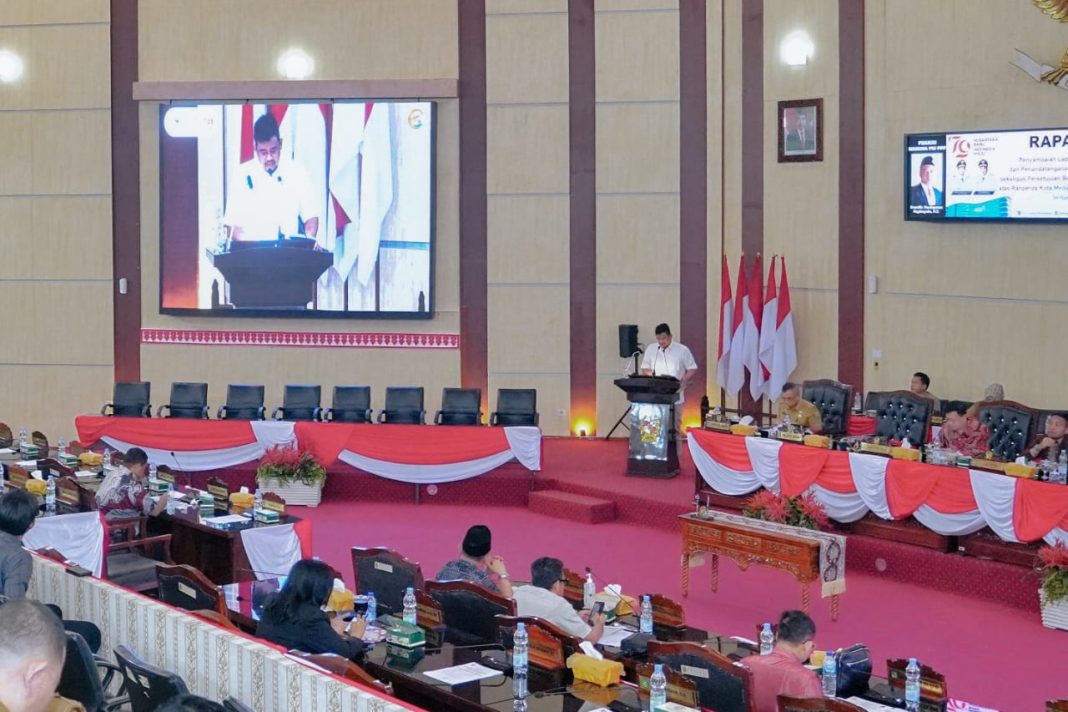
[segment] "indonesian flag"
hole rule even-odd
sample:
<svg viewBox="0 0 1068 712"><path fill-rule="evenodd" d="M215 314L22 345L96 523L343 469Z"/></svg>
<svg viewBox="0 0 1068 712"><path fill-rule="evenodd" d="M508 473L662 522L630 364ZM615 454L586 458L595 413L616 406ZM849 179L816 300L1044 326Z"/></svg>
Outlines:
<svg viewBox="0 0 1068 712"><path fill-rule="evenodd" d="M363 141L365 109L363 104L338 103L333 106L329 166L329 185L330 207L328 227L335 240L335 268L341 281L347 279L356 261L359 224L353 221L359 218L360 200L360 148Z"/></svg>
<svg viewBox="0 0 1068 712"><path fill-rule="evenodd" d="M729 359L733 330L733 307L729 271L725 253L722 257L721 297L719 336L718 341L717 381L723 388L727 382L729 370Z"/></svg>
<svg viewBox="0 0 1068 712"><path fill-rule="evenodd" d="M781 279L776 314L775 342L769 386L769 392L776 394L781 392L783 384L787 382L797 365L796 341L795 337L785 259L783 259L781 266Z"/></svg>
<svg viewBox="0 0 1068 712"><path fill-rule="evenodd" d="M737 275L737 286L732 310L731 339L728 360L728 370L724 388L726 393L733 396L737 395L744 384L744 347L745 333L743 321L744 313L748 311L747 281L745 276L744 259L744 254L740 259L739 269Z"/></svg>
<svg viewBox="0 0 1068 712"><path fill-rule="evenodd" d="M769 268L765 299L763 307L762 324L759 346L759 358L762 375L766 382L770 381L770 376L773 363L777 317L777 287L775 277L775 264L777 257L773 256L772 262ZM779 395L766 388L766 394L772 401Z"/></svg>
<svg viewBox="0 0 1068 712"><path fill-rule="evenodd" d="M759 253L754 263L748 288L748 297L747 310L744 315L745 340L744 363L750 374L750 393L753 399L759 399L765 390L765 376L759 358L761 322L763 312L762 259Z"/></svg>

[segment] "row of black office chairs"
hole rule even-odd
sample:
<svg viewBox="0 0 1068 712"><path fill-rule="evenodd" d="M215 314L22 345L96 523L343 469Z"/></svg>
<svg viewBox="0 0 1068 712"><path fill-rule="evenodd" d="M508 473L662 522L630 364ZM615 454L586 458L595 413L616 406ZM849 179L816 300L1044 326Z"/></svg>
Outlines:
<svg viewBox="0 0 1068 712"><path fill-rule="evenodd" d="M274 408L271 418L295 421L324 421L354 423L374 423L370 386L334 386L331 408L321 408L321 385L285 385L282 407ZM539 425L535 389L502 389L497 393L497 410L491 413L490 426ZM444 388L440 408L434 416L434 423L448 425L481 425L481 389ZM424 424L426 419L423 387L387 387L385 408L378 412L377 421L381 423ZM171 386L170 402L158 408L157 417L202 419L209 417L206 383L175 382ZM217 417L221 419L263 420L266 416L263 385L246 385L230 384L227 389L226 403L218 408ZM100 409L102 414L129 417L151 417L151 384L147 382L121 382L114 385L113 400Z"/></svg>

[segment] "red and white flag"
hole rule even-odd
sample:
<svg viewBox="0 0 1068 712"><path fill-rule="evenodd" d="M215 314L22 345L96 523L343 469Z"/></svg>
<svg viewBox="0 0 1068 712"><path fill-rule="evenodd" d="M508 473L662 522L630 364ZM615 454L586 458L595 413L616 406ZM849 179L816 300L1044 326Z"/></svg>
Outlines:
<svg viewBox="0 0 1068 712"><path fill-rule="evenodd" d="M745 339L744 316L748 309L747 282L745 274L743 254L740 260L732 312L731 333L731 340L728 361L728 370L724 390L728 395L735 396L739 393L744 383L744 357Z"/></svg>
<svg viewBox="0 0 1068 712"><path fill-rule="evenodd" d="M774 255L769 270L763 310L759 349L759 359L766 386L769 386L770 376L772 370L777 320L777 307L778 303L775 273L775 262L777 258ZM768 387L765 391L768 398L772 401L779 396Z"/></svg>
<svg viewBox="0 0 1068 712"><path fill-rule="evenodd" d="M749 388L751 396L754 400L761 398L765 388L765 378L759 357L761 324L763 312L762 259L759 253L755 260L751 273L748 289L748 297L747 310L744 316L745 340L744 363L750 374L750 383Z"/></svg>
<svg viewBox="0 0 1068 712"><path fill-rule="evenodd" d="M777 394L781 392L783 384L787 382L797 366L797 358L796 343L785 260L783 259L781 266L781 280L778 298L775 337L775 342L769 386L769 392Z"/></svg>
<svg viewBox="0 0 1068 712"><path fill-rule="evenodd" d="M722 260L720 321L719 331L717 369L717 382L723 388L728 381L729 365L729 358L733 333L733 301L731 291L730 278L726 255L724 253Z"/></svg>

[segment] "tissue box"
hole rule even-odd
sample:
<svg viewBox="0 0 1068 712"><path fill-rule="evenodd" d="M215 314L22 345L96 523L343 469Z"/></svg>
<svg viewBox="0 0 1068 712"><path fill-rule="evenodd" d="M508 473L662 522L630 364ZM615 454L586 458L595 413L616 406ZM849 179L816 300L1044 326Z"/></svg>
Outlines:
<svg viewBox="0 0 1068 712"><path fill-rule="evenodd" d="M894 459L912 461L919 461L920 457L920 450L911 448L897 447L891 447L891 457Z"/></svg>
<svg viewBox="0 0 1068 712"><path fill-rule="evenodd" d="M749 425L735 424L730 426L730 432L735 435L750 436L755 436L758 432L758 428L754 425Z"/></svg>
<svg viewBox="0 0 1068 712"><path fill-rule="evenodd" d="M567 658L567 667L571 669L576 680L583 680L604 687L619 683L624 671L622 663L609 660L600 660L584 654L575 653Z"/></svg>
<svg viewBox="0 0 1068 712"><path fill-rule="evenodd" d="M403 648L413 648L426 645L425 632L419 626L406 623L401 619L391 616L386 616L379 619L381 623L387 626L387 644L391 646L399 646Z"/></svg>
<svg viewBox="0 0 1068 712"><path fill-rule="evenodd" d="M867 442L862 442L860 448L861 452L866 453L884 455L890 455L892 451L891 447L887 445L883 445Z"/></svg>
<svg viewBox="0 0 1068 712"><path fill-rule="evenodd" d="M162 480L149 480L148 487L150 494L158 495L163 494L168 492L170 487L170 483Z"/></svg>
<svg viewBox="0 0 1068 712"><path fill-rule="evenodd" d="M346 589L334 589L331 593L326 605L328 610L333 611L349 611L354 610L354 593Z"/></svg>
<svg viewBox="0 0 1068 712"><path fill-rule="evenodd" d="M272 524L278 523L280 519L278 512L264 509L260 509L254 511L254 517L255 521L263 523Z"/></svg>
<svg viewBox="0 0 1068 712"><path fill-rule="evenodd" d="M254 495L248 493L234 492L229 495L229 500L235 513L241 512L250 508L254 505Z"/></svg>
<svg viewBox="0 0 1068 712"><path fill-rule="evenodd" d="M22 456L27 459L32 459L40 457L41 453L41 448L38 446L27 442L19 446L19 451Z"/></svg>
<svg viewBox="0 0 1068 712"><path fill-rule="evenodd" d="M1036 478L1039 468L1030 465L1013 463L1008 463L1003 466L1005 474L1016 477L1027 478Z"/></svg>
<svg viewBox="0 0 1068 712"><path fill-rule="evenodd" d="M827 436L810 434L805 436L804 435L803 444L807 446L825 448L829 448L831 445L831 438Z"/></svg>
<svg viewBox="0 0 1068 712"><path fill-rule="evenodd" d="M57 454L57 459L60 463L72 468L76 467L79 463L79 458L67 452Z"/></svg>

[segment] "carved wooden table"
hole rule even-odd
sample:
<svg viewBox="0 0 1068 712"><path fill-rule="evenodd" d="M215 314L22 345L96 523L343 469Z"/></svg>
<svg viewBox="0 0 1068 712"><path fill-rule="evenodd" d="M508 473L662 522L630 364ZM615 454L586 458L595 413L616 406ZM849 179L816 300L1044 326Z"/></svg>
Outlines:
<svg viewBox="0 0 1068 712"><path fill-rule="evenodd" d="M718 591L718 568L720 555L731 558L745 571L753 563L785 570L793 574L801 586L802 611L809 612L810 584L820 579L820 544L817 540L762 530L731 522L701 519L691 514L679 515L682 522L682 593L688 596L690 559L694 554L711 553L711 591ZM832 621L838 618L839 594L831 595L831 607Z"/></svg>

